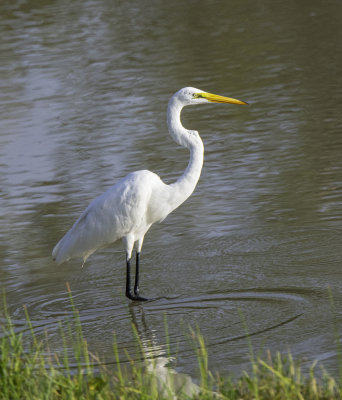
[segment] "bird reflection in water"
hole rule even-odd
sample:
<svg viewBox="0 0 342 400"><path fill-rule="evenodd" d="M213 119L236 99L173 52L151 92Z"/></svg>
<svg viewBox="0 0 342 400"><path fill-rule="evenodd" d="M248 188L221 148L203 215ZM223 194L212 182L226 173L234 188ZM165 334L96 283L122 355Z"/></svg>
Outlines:
<svg viewBox="0 0 342 400"><path fill-rule="evenodd" d="M173 359L167 352L166 346L159 344L157 336L154 330L150 329L146 321L144 309L141 303L131 303L129 307L133 327L137 335L141 346L141 350L144 360L146 373L153 383L158 391L158 395L162 398L172 396L175 400L181 394L188 396L191 398L200 393L200 387L192 381L191 377L183 373L179 373L174 369L169 366Z"/></svg>

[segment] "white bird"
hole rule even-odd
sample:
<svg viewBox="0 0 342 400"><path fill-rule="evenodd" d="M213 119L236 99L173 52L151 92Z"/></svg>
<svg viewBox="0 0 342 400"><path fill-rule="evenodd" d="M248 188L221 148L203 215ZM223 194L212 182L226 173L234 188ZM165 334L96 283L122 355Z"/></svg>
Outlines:
<svg viewBox="0 0 342 400"><path fill-rule="evenodd" d="M168 103L167 118L169 133L176 143L189 149L190 153L190 161L184 173L176 182L169 185L164 183L159 176L149 170L142 170L131 173L94 200L90 204L70 229L54 248L52 254L55 261L59 264L74 257L81 257L84 264L88 257L98 249L109 245L119 239L123 239L126 252L126 295L129 299L142 301L147 299L139 295L139 260L145 234L153 223L160 222L169 214L186 200L193 192L199 179L203 163L203 156L204 150L203 143L197 131L184 129L180 119L181 111L184 106L208 103L217 103L248 104L242 101L205 92L195 88L187 87L180 90L173 95ZM131 289L131 279L130 266L134 245L136 250L136 269L134 289Z"/></svg>

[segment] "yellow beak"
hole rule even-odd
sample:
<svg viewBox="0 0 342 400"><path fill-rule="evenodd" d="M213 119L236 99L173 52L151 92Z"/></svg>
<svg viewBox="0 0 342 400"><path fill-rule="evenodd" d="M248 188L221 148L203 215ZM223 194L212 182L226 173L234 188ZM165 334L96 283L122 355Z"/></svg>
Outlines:
<svg viewBox="0 0 342 400"><path fill-rule="evenodd" d="M201 97L206 99L211 102L220 103L238 104L241 105L248 105L248 103L232 98L222 96L209 93L205 92L201 93L200 92L198 97Z"/></svg>

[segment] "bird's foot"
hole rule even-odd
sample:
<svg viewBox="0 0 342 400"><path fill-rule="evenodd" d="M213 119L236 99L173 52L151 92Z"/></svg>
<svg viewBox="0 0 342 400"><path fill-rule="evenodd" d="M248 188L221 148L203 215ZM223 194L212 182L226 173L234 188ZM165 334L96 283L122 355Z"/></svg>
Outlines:
<svg viewBox="0 0 342 400"><path fill-rule="evenodd" d="M133 301L147 301L150 300L146 298L141 296L137 293L134 294L130 292L128 293L126 293L126 297Z"/></svg>

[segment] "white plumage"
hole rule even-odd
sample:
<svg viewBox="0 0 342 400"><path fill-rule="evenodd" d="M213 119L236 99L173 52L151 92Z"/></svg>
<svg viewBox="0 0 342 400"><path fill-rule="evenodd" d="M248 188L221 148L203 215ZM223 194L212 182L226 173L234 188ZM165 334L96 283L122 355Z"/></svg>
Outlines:
<svg viewBox="0 0 342 400"><path fill-rule="evenodd" d="M193 88L183 88L170 99L168 106L167 121L170 134L176 143L189 149L190 153L190 160L187 168L183 174L175 183L167 185L154 173L147 170L132 172L90 203L90 204L71 228L53 249L53 257L58 264L75 257L81 257L84 263L89 256L98 249L109 245L119 239L123 239L125 244L127 273L126 282L126 296L133 300L147 300L139 296L139 257L145 234L153 223L160 222L191 195L199 179L203 163L203 144L197 131L188 130L183 127L180 120L180 114L183 107L187 105L214 102L241 104L247 104L231 98L215 95ZM130 285L130 262L134 245L137 251L135 285L133 294Z"/></svg>

